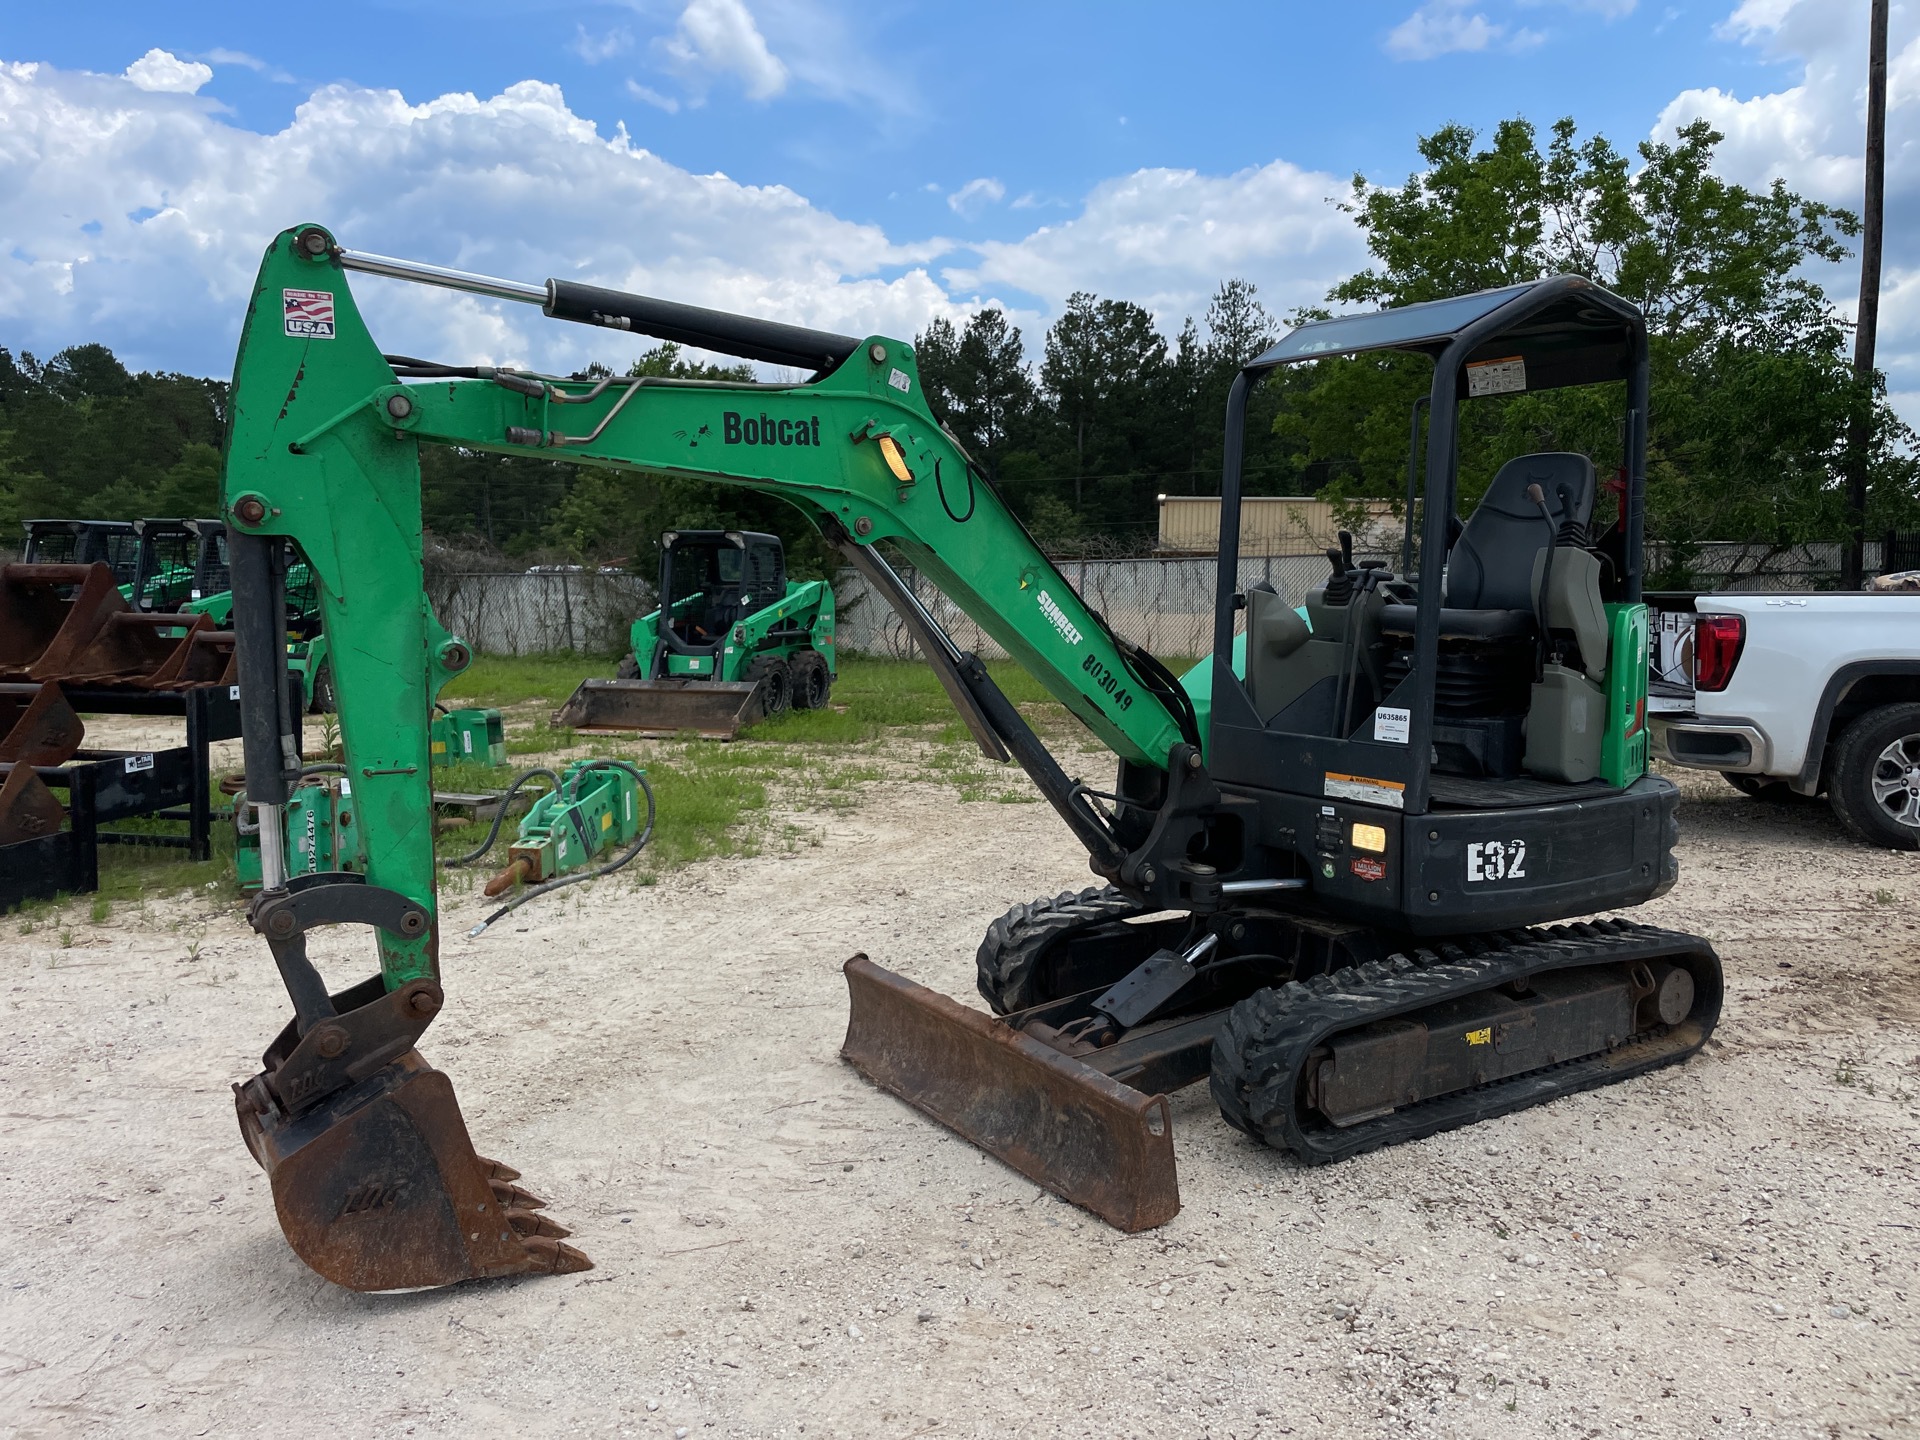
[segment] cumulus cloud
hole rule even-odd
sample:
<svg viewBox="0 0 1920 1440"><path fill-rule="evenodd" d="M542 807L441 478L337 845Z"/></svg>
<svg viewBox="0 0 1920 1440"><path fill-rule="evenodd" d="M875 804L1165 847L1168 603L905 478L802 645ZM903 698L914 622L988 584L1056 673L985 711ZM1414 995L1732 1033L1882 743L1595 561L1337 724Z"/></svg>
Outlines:
<svg viewBox="0 0 1920 1440"><path fill-rule="evenodd" d="M1364 248L1354 224L1329 202L1346 191L1346 181L1277 161L1222 177L1189 170L1148 169L1102 183L1089 195L1080 214L1065 223L1040 228L1019 241L979 244L977 264L945 269L947 282L962 291L1011 287L1041 298L1052 306L1077 288L1130 299L1151 309L1168 329L1203 309L1215 285L1228 276L1255 280L1269 309L1279 312L1323 301L1328 288L1365 263Z"/></svg>
<svg viewBox="0 0 1920 1440"><path fill-rule="evenodd" d="M124 77L141 90L160 93L194 94L214 77L211 67L202 63L182 60L165 50L154 48L128 66Z"/></svg>
<svg viewBox="0 0 1920 1440"><path fill-rule="evenodd" d="M662 42L663 51L685 71L694 74L730 75L739 80L750 98L764 101L781 93L788 84L788 69L771 51L754 17L742 0L689 0L672 35Z"/></svg>
<svg viewBox="0 0 1920 1440"><path fill-rule="evenodd" d="M1685 90L1664 109L1653 133L1663 139L1684 123L1703 117L1725 136L1717 166L1727 178L1758 187L1779 178L1804 195L1859 212L1863 196L1868 6L1835 6L1827 0L1743 0L1721 25L1722 36L1785 68L1790 84L1745 97L1717 88ZM1911 421L1920 421L1920 339L1920 150L1912 126L1920 105L1920 31L1912 7L1894 7L1890 39L1885 266L1878 358ZM1825 266L1817 277L1849 311L1857 294L1857 272L1850 265L1840 272Z"/></svg>
<svg viewBox="0 0 1920 1440"><path fill-rule="evenodd" d="M83 340L104 340L136 363L217 375L227 370L262 246L281 228L311 218L334 224L346 245L520 279L571 278L839 331L912 334L937 314L960 314L925 266L945 244L896 245L879 228L838 219L783 186L747 186L718 175L695 175L571 112L557 87L523 81L488 99L456 93L413 104L396 92L332 86L313 92L283 131L261 135L227 123L203 101L182 93L145 92L128 79L0 63L0 106L8 142L0 154L9 253L0 254L0 325L10 346L46 352ZM537 311L365 278L355 285L380 341L396 351L560 368L639 352L649 341L542 320Z"/></svg>
<svg viewBox="0 0 1920 1440"><path fill-rule="evenodd" d="M9 346L44 353L84 340L103 340L136 365L218 374L227 371L262 246L281 228L310 218L332 224L349 246L528 281L557 276L848 333L915 334L937 315L959 319L988 304L1006 307L1034 340L1076 288L1139 301L1171 331L1229 275L1252 278L1275 311L1314 301L1365 258L1353 225L1327 202L1345 183L1280 162L1226 176L1153 169L1100 184L1082 203L1046 201L1071 217L1012 241L971 244L945 238L903 239L829 213L784 186L746 186L721 175L696 175L573 112L558 88L529 80L488 98L456 93L414 102L395 92L332 85L315 91L276 134L252 133L189 93L144 91L129 79L0 62L0 192L7 195L8 252L0 254L0 330ZM544 320L534 309L361 277L355 290L381 343L394 351L472 362L574 368L592 358L618 364L651 342Z"/></svg>
<svg viewBox="0 0 1920 1440"><path fill-rule="evenodd" d="M1386 35L1385 48L1395 58L1405 60L1427 60L1449 53L1484 51L1505 35L1504 27L1492 22L1482 13L1468 13L1464 0L1428 0Z"/></svg>
<svg viewBox="0 0 1920 1440"><path fill-rule="evenodd" d="M1005 196L1005 185L995 178L982 177L969 181L958 190L947 196L947 203L954 212L963 216L971 217L1000 202Z"/></svg>

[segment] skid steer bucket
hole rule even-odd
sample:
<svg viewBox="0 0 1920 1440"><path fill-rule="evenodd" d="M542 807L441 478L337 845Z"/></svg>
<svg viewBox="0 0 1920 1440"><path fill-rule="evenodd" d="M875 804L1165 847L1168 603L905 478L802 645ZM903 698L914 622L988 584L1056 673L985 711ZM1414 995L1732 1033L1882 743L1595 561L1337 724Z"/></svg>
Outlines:
<svg viewBox="0 0 1920 1440"><path fill-rule="evenodd" d="M844 967L850 993L850 1020L841 1055L865 1076L1057 1195L1129 1233L1165 1224L1180 1210L1169 1106L1164 1096L1142 1094L996 1020L855 955Z"/></svg>
<svg viewBox="0 0 1920 1440"><path fill-rule="evenodd" d="M324 1024L298 1042L288 1033L268 1052L269 1071L234 1089L240 1128L251 1153L267 1172L284 1235L300 1258L322 1276L351 1290L370 1292L421 1288L521 1273L562 1274L593 1268L586 1255L561 1241L569 1232L539 1213L545 1203L513 1183L519 1172L476 1155L448 1079L410 1047L354 1084L305 1109L279 1095L290 1065L298 1069L311 1037L323 1057L330 1043ZM397 1009L411 997L395 991Z"/></svg>
<svg viewBox="0 0 1920 1440"><path fill-rule="evenodd" d="M117 589L111 569L107 565L13 564L0 567L0 673L21 679L48 658L55 660L55 672L100 630L109 615L129 609Z"/></svg>
<svg viewBox="0 0 1920 1440"><path fill-rule="evenodd" d="M677 679L655 680L586 679L553 717L553 724L587 732L634 734L646 738L665 738L690 733L707 739L732 740L743 727L763 718L759 683Z"/></svg>

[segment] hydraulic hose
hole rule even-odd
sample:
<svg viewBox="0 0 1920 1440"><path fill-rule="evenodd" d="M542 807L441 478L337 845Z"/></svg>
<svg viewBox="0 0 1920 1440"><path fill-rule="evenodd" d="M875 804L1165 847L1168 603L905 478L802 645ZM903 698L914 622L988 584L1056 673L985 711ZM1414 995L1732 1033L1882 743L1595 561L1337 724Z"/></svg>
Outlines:
<svg viewBox="0 0 1920 1440"><path fill-rule="evenodd" d="M456 868L472 863L487 854L495 843L513 797L524 784L537 777L546 777L555 792L559 790L561 782L557 774L548 767L533 767L516 776L502 795L489 831L479 847L465 855L446 859L441 862L443 868Z"/></svg>
<svg viewBox="0 0 1920 1440"><path fill-rule="evenodd" d="M564 887L613 874L635 859L652 838L656 819L656 805L654 795L643 773L629 762L611 759L599 759L584 764L573 774L576 784L579 775L597 769L620 769L632 776L646 800L646 820L644 826L624 851L610 862L595 869L558 877L524 891L475 925L468 933L470 938L478 936L490 926L527 903ZM480 856L491 846L505 812L505 798L485 845L457 863L465 863ZM520 779L539 773L551 775L551 771L530 771Z"/></svg>

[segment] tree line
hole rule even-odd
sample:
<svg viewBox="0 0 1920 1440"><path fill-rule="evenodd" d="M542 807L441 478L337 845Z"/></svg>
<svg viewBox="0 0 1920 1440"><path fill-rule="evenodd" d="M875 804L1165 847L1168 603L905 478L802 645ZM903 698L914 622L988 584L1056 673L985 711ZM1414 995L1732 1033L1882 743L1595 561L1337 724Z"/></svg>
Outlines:
<svg viewBox="0 0 1920 1440"><path fill-rule="evenodd" d="M1339 309L1402 305L1564 273L1581 274L1637 303L1648 316L1654 388L1649 434L1649 533L1682 571L1690 548L1707 539L1787 545L1843 538L1850 526L1840 476L1848 419L1862 413L1870 436L1868 533L1920 525L1920 466L1882 385L1860 387L1848 364L1848 326L1816 275L1847 258L1858 220L1774 183L1762 190L1731 184L1713 172L1718 136L1703 120L1629 155L1563 119L1544 136L1518 118L1486 135L1452 124L1419 139L1422 166L1397 187L1355 178L1342 204L1363 232L1372 263L1331 289L1324 306L1275 318L1247 279L1229 279L1169 336L1140 304L1078 291L1033 348L1003 309L983 308L959 325L937 318L913 339L927 400L1037 537L1054 550L1145 548L1156 532L1159 493L1217 494L1226 393L1239 369L1293 325ZM113 518L212 511L228 404L226 381L126 369L103 345L80 344L43 361L0 348L0 535L34 515ZM425 523L442 541L503 563L564 559L652 568L658 533L669 526L766 528L787 537L800 569L825 565L825 550L783 502L681 479L618 473L556 461L426 447L422 456ZM1247 493L1361 499L1403 493L1411 406L1430 381L1426 359L1392 353L1327 359L1278 371L1251 396L1245 460ZM1535 450L1582 449L1606 472L1620 462L1619 397L1602 388L1482 399L1464 407L1460 437L1463 498L1470 503L1504 457ZM632 366L633 373L713 379L751 378L750 368L698 364L664 344Z"/></svg>

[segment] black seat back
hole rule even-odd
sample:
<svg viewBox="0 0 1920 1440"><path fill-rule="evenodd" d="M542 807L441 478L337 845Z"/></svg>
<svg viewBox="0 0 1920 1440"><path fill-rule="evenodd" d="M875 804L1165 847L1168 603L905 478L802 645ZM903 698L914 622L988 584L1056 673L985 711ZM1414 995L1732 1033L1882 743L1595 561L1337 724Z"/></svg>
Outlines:
<svg viewBox="0 0 1920 1440"><path fill-rule="evenodd" d="M1549 542L1549 532L1538 507L1526 494L1528 487L1537 483L1546 497L1556 532L1571 522L1584 528L1590 520L1595 496L1595 471L1587 456L1570 452L1549 452L1518 457L1503 465L1466 524L1448 559L1446 602L1447 608L1533 611L1532 582L1535 559Z"/></svg>

